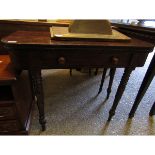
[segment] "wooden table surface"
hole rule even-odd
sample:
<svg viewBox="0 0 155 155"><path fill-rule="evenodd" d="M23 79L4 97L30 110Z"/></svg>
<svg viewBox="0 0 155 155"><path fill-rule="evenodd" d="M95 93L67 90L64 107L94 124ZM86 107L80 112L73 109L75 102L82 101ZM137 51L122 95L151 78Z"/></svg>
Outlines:
<svg viewBox="0 0 155 155"><path fill-rule="evenodd" d="M20 46L26 44L27 47L28 43L30 45L34 44L37 45L41 45L66 46L95 46L102 47L104 46L109 47L113 46L118 47L125 47L142 48L142 49L146 47L151 49L153 46L152 44L135 38L132 38L131 41L127 42L118 42L98 41L64 41L52 40L49 32L31 31L18 31L13 33L7 37L3 38L1 41L4 43L17 45L20 44ZM9 41L17 41L15 42L7 42Z"/></svg>

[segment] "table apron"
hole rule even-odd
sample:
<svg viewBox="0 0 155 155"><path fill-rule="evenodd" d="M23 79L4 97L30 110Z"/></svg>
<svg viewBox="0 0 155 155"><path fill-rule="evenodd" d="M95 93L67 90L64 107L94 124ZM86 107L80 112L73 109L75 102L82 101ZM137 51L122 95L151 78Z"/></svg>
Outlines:
<svg viewBox="0 0 155 155"><path fill-rule="evenodd" d="M73 51L61 51L57 50L53 52L49 51L34 51L30 52L24 51L19 51L9 52L15 67L19 67L26 69L36 67L34 68L48 69L52 68L53 69L57 69L83 67L110 67L108 68L114 67L118 67L116 68L123 67L139 67L143 66L148 54L149 53L141 53L121 52L114 52L108 51L110 52L95 51L97 52L89 51L77 51L79 52Z"/></svg>

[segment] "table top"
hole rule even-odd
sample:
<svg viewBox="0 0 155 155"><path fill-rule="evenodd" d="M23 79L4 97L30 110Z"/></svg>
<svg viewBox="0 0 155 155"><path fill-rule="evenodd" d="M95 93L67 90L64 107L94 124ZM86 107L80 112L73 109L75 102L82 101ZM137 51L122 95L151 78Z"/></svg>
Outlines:
<svg viewBox="0 0 155 155"><path fill-rule="evenodd" d="M136 24L132 25L128 23L124 23L112 22L111 24L114 26L121 28L130 29L128 30L133 30L134 32L134 30L143 32L148 33L151 35L155 35L155 26L154 25L150 26L148 26L145 24Z"/></svg>
<svg viewBox="0 0 155 155"><path fill-rule="evenodd" d="M134 36L135 37L151 43L155 45L155 22L154 20L154 25L150 26L144 25L146 24L139 24L141 25L137 24L133 25L125 23L112 23L113 27L114 25L116 29L117 30L126 34L130 36Z"/></svg>
<svg viewBox="0 0 155 155"><path fill-rule="evenodd" d="M4 24L19 25L27 25L31 26L29 25L34 26L43 26L47 27L45 26L49 27L54 25L55 26L59 25L63 26L67 26L69 25L69 21L67 20L44 20L46 21L42 20L43 21L39 20L34 20L36 19L32 20L19 20L19 19L17 20L13 19L15 20L11 19L13 20L0 20L0 24Z"/></svg>
<svg viewBox="0 0 155 155"><path fill-rule="evenodd" d="M142 48L153 49L154 45L150 43L134 38L130 39L132 40L128 42L123 42L97 41L60 41L52 40L50 36L50 32L31 31L17 31L13 33L6 37L1 40L2 42L3 43L7 45L12 46L28 47L33 46L33 47L41 46L59 47L114 47L121 47Z"/></svg>

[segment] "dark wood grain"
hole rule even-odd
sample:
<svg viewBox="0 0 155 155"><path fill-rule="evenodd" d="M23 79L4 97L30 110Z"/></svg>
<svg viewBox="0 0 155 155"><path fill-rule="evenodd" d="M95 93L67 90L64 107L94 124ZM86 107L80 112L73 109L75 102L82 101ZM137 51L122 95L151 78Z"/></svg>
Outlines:
<svg viewBox="0 0 155 155"><path fill-rule="evenodd" d="M54 25L55 26L60 26L60 25L64 26L68 26L69 24L69 22L65 20L49 20L51 21L47 20L41 20L37 19L39 20L0 20L0 24L5 24L18 25L31 26L35 26L39 27L42 26L46 27L50 27Z"/></svg>
<svg viewBox="0 0 155 155"><path fill-rule="evenodd" d="M1 82L0 87L0 134L11 134L9 135L16 134L28 134L29 128L30 118L31 120L30 115L32 108L32 104L33 100L30 86L29 82L28 77L29 76L24 73L22 73L22 75L18 77L18 78L16 81L12 82L6 84L6 83Z"/></svg>
<svg viewBox="0 0 155 155"><path fill-rule="evenodd" d="M36 30L41 31L49 31L49 27L52 25L47 25L41 22L42 23L38 22L34 22L22 21L18 21L12 20L14 21L8 20L0 20L0 39L6 36L7 36L12 33L20 30L30 31L28 30L38 31ZM8 53L7 49L4 48L1 42L0 43L0 54L8 54Z"/></svg>
<svg viewBox="0 0 155 155"><path fill-rule="evenodd" d="M12 67L9 55L0 55L0 62L1 60L0 67L0 134L11 134L11 135L15 133L18 134L28 134L28 132L29 128L27 128L30 117L30 113L32 106L33 99L32 96L31 89L29 83L28 75L27 75L23 73L19 76L16 76Z"/></svg>
<svg viewBox="0 0 155 155"><path fill-rule="evenodd" d="M5 85L7 83L10 83L16 80L16 78L15 74L11 65L11 63L9 55L0 55L0 83L3 83L3 85L5 81Z"/></svg>
<svg viewBox="0 0 155 155"><path fill-rule="evenodd" d="M27 45L31 46L35 45L35 47L44 46L49 47L53 46L54 47L68 47L66 46L73 47L85 47L89 46L90 47L94 47L98 48L103 47L110 48L111 46L116 47L123 48L123 49L127 48L128 50L129 46L131 48L138 48L139 50L141 49L148 48L152 49L153 45L144 41L134 38L129 42L112 42L96 41L90 42L92 41L61 41L51 40L50 36L50 32L43 31L45 32L37 31L18 31L13 33L7 37L3 38L2 41L3 43L15 45L17 47L20 43L20 47L28 47ZM18 41L15 43L10 43L7 41Z"/></svg>
<svg viewBox="0 0 155 155"><path fill-rule="evenodd" d="M6 36L7 36L12 33L20 30L28 31L32 30L30 31L45 31L49 32L50 27L59 25L60 26L67 26L70 24L64 21L66 20L61 21L63 20L57 20L59 21L54 20L46 21L46 22L35 20L0 20L0 39ZM8 54L8 51L3 47L1 41L0 43L0 54Z"/></svg>

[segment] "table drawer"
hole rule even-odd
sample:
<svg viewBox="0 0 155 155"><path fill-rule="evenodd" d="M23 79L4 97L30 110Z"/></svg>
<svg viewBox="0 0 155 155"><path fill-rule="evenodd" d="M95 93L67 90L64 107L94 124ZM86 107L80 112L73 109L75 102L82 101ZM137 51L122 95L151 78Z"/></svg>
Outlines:
<svg viewBox="0 0 155 155"><path fill-rule="evenodd" d="M95 54L87 52L75 52L75 54L73 50L73 52L61 52L57 51L57 53L52 53L48 52L45 54L39 55L41 56L37 59L41 59L39 61L43 67L44 68L52 67L53 68L63 68L83 66L88 67L103 67L101 66L108 67L126 67L129 65L131 58L132 55L128 53L118 54L101 54L100 52L96 52Z"/></svg>
<svg viewBox="0 0 155 155"><path fill-rule="evenodd" d="M0 120L14 119L15 119L15 114L14 107L12 106L8 106L10 107L0 107Z"/></svg>

